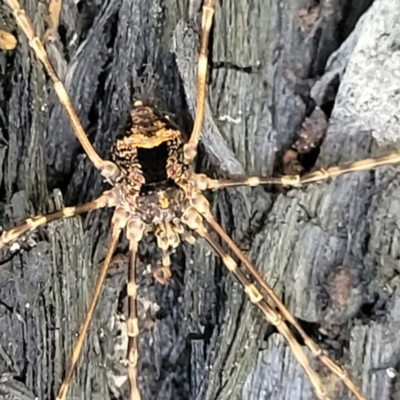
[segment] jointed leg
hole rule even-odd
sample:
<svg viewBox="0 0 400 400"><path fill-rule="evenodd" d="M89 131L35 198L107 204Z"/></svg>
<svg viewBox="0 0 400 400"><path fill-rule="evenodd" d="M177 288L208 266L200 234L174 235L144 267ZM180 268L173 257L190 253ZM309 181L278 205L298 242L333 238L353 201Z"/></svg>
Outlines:
<svg viewBox="0 0 400 400"><path fill-rule="evenodd" d="M207 231L204 225L200 214L192 213L194 214L187 214L184 221L188 226L206 240L217 254L220 255L225 265L241 284L252 302L261 310L268 322L275 326L280 333L285 337L295 357L305 371L314 387L317 397L322 400L328 400L329 398L324 389L318 374L314 371L309 362L301 347L289 329L285 321L265 300L263 296L258 290L247 278L239 268L236 263L211 236Z"/></svg>
<svg viewBox="0 0 400 400"><path fill-rule="evenodd" d="M73 373L80 356L85 338L97 304L107 274L111 259L121 232L126 224L126 215L124 211L120 212L120 209L116 209L112 222L112 235L107 254L99 275L94 291L93 296L84 321L80 329L79 335L73 350L70 364L58 394L56 400L65 400Z"/></svg>
<svg viewBox="0 0 400 400"><path fill-rule="evenodd" d="M129 241L130 257L128 275L127 291L128 295L128 309L127 330L128 338L127 360L128 374L130 385L130 400L141 400L137 377L138 349L138 345L139 327L137 315L137 296L136 273L136 262L138 245L143 236L144 228L144 224L139 218L129 221L127 228L127 237Z"/></svg>
<svg viewBox="0 0 400 400"><path fill-rule="evenodd" d="M120 174L118 167L112 162L101 159L94 149L92 145L88 139L76 113L69 97L63 84L59 79L55 71L50 62L45 49L39 38L37 36L32 25L25 12L22 8L17 0L5 0L11 9L17 23L28 39L29 45L43 65L48 75L54 84L54 88L61 103L65 109L73 129L84 150L89 158L105 178L113 182Z"/></svg>
<svg viewBox="0 0 400 400"><path fill-rule="evenodd" d="M390 165L400 163L400 153L396 153L392 154L378 157L365 159L349 163L344 164L341 166L332 167L325 169L327 170L321 169L316 171L305 175L299 180L301 185L325 180L329 178L334 178L340 175L352 172L363 171L369 170L381 166Z"/></svg>
<svg viewBox="0 0 400 400"><path fill-rule="evenodd" d="M72 217L77 215L108 206L110 197L110 192L105 192L97 199L80 206L68 207L50 214L43 216L37 216L29 218L22 224L8 231L2 233L0 237L0 249L6 245L18 239L22 235L29 231L33 231L39 227L56 220L62 218Z"/></svg>
<svg viewBox="0 0 400 400"><path fill-rule="evenodd" d="M154 278L161 284L165 284L171 276L171 272L170 249L176 248L179 245L180 241L179 235L183 234L184 231L182 226L174 224L173 223L164 221L163 223L158 224L156 229L154 233L156 238L158 247L162 252L162 267L156 270L153 274Z"/></svg>
<svg viewBox="0 0 400 400"><path fill-rule="evenodd" d="M196 112L193 130L189 142L184 147L184 155L185 163L190 164L194 159L197 153L197 148L200 138L203 121L204 117L206 96L208 59L208 49L209 39L214 12L215 0L204 0L202 9L201 40L198 64L197 94L196 103Z"/></svg>
<svg viewBox="0 0 400 400"><path fill-rule="evenodd" d="M275 185L299 187L308 184L322 181L342 175L347 173L370 170L378 167L400 163L400 152L388 155L365 159L341 165L318 170L307 174L303 176L297 175L287 175L275 178L258 176L246 177L235 177L228 179L213 179L201 174L196 175L195 179L200 183L198 185L200 190L213 189L217 189L242 186Z"/></svg>
<svg viewBox="0 0 400 400"><path fill-rule="evenodd" d="M210 189L211 190L215 190L225 188L244 186L248 186L253 187L261 185L267 185L296 186L300 186L301 177L297 175L290 176L276 177L276 178L256 176L248 177L234 177L226 179L216 179L210 178L204 174L193 174L193 178L196 183L196 187L202 191Z"/></svg>
<svg viewBox="0 0 400 400"><path fill-rule="evenodd" d="M332 372L340 378L354 395L360 400L365 400L365 398L362 394L359 389L350 379L345 371L338 365L332 361L329 357L324 354L322 350L306 333L287 309L269 285L264 280L257 270L249 261L216 221L210 213L207 210L203 215L206 220L210 225L227 244L234 253L245 266L257 282L276 305L283 317L294 326L303 339L306 346L310 349L314 356L318 357L324 365L328 367Z"/></svg>
<svg viewBox="0 0 400 400"><path fill-rule="evenodd" d="M271 324L274 325L286 340L290 347L294 356L305 371L311 382L315 390L317 397L322 400L328 400L329 398L323 387L322 383L318 375L314 370L308 360L302 348L290 330L285 321L264 299L262 295L254 285L250 283L250 282L239 268L237 264L222 248L211 236L205 229L202 233L202 235L214 250L216 253L220 255L224 264L237 279L243 287L251 302L257 306L264 315L266 320ZM201 230L196 231L201 235Z"/></svg>
<svg viewBox="0 0 400 400"><path fill-rule="evenodd" d="M291 323L296 329L302 337L305 343L315 356L319 358L331 371L339 377L359 400L365 400L357 386L348 378L347 373L336 364L328 357L321 350L304 331L295 319L276 295L270 286L266 283L258 272L236 245L214 219L209 209L209 205L204 196L199 195L194 203L195 205L187 209L181 218L182 223L186 224L189 228L195 231L206 239L216 252L221 255L225 264L244 287L251 300L260 308L269 322L275 325L288 342L293 351L295 356L306 372L315 388L317 394L320 398L324 398L325 394L319 380L315 378L315 373L310 371L311 368L308 362L303 360L304 354L295 353L302 347L291 342L296 341L292 334L287 332L287 326L282 326L285 320ZM204 227L203 218L209 223L211 227L226 243L247 269L269 298L271 298L279 310L279 314L267 304L267 298L252 284L248 280L241 270L239 270L236 264L213 240ZM280 322L281 315L284 319Z"/></svg>

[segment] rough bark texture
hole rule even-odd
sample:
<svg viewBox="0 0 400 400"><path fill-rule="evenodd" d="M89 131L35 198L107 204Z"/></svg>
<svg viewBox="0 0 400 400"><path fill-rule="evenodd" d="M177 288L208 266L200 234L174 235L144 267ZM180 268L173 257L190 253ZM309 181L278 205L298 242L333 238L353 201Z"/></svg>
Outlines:
<svg viewBox="0 0 400 400"><path fill-rule="evenodd" d="M197 168L213 176L279 173L282 154L295 140L302 122L317 103L330 115L329 129L316 164L320 168L399 150L400 126L397 117L400 105L400 4L398 0L354 1L286 1L239 0L218 2L213 33L209 103ZM253 262L316 341L347 370L369 399L399 399L400 327L399 259L400 189L398 167L385 167L373 171L351 174L326 183L286 191L269 188L231 190L210 194L215 216ZM263 320L203 241L179 250L174 259L173 278L164 288L154 283L146 265L157 262L157 253L150 239L141 246L140 303L143 315L139 367L143 399L190 399L207 400L240 399L313 399L313 389L281 337ZM47 44L48 51L73 100L88 135L100 155L107 157L116 135L123 131L131 101L144 95L174 114L186 135L190 133L194 104L200 1L95 0L78 2L63 0L59 40ZM20 240L20 251L2 250L0 269L0 399L54 399L107 247L111 211L104 210L54 223ZM106 187L82 151L38 61L30 53L27 42L15 26L7 8L1 4L0 25L18 35L19 45L14 51L0 52L0 154L1 224L6 229L30 215L47 212L62 206L60 191L68 206L94 199ZM125 308L126 241L121 239L70 395L69 399L98 399L127 398L126 371L119 361L125 354L126 338L120 316ZM41 37L46 28L47 9L44 3L28 0L22 2ZM335 377L313 361L335 399L352 398Z"/></svg>

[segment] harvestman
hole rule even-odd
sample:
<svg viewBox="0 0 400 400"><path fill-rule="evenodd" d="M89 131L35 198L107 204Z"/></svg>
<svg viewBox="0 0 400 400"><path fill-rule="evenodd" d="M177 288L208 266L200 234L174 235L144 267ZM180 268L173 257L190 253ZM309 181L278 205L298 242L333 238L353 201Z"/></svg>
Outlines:
<svg viewBox="0 0 400 400"><path fill-rule="evenodd" d="M58 400L66 399L67 392L104 282L113 253L122 230L126 230L130 253L128 272L128 307L127 330L129 339L126 361L130 386L130 399L137 400L141 399L137 381L138 337L139 332L136 305L136 260L138 245L145 233L152 229L162 253L162 268L154 274L159 282L165 282L170 276L170 254L179 244L182 239L190 241L192 233L204 238L240 283L251 301L261 310L266 320L284 336L294 355L310 379L318 399L330 399L318 375L311 366L302 348L288 327L287 321L293 326L311 351L327 367L344 382L357 399L366 399L343 369L333 362L304 331L254 267L212 216L209 205L202 192L208 189L275 184L287 186L297 186L320 181L353 171L359 171L400 162L400 154L362 160L341 166L316 171L306 175L283 176L278 178L258 177L248 177L218 180L212 179L203 174L196 174L190 167L197 154L205 108L209 37L214 13L215 0L204 0L202 9L201 39L198 66L197 91L197 110L192 133L188 142L184 143L180 132L170 120L155 109L139 101L134 103L131 112L131 128L123 139L117 140L112 153L112 162L101 159L90 143L76 114L66 91L49 61L47 54L24 11L17 0L6 0L11 9L17 23L28 39L30 46L43 65L66 112L76 135L87 155L101 174L113 187L95 200L80 206L68 207L48 215L29 218L22 224L2 234L0 238L0 248L16 240L22 235L54 220L75 216L103 207L115 207L112 222L112 234L107 254L95 287L94 293L72 354L71 360L57 397ZM245 274L211 235L205 226L204 221L224 241L246 269ZM145 163L146 156L158 150L160 162L150 166ZM250 282L248 276L255 280L256 285Z"/></svg>

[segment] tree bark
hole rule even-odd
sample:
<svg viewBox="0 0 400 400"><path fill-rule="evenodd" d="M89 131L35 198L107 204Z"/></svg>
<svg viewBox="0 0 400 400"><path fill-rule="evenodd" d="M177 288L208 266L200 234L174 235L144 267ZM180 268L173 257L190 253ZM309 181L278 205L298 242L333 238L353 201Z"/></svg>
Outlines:
<svg viewBox="0 0 400 400"><path fill-rule="evenodd" d="M397 151L400 132L397 116L400 102L399 47L400 2L388 0L365 1L275 2L237 0L217 3L210 56L210 90L197 169L214 177L237 175L275 175L282 172L282 156L296 140L303 121L317 105L328 115L329 127L314 169ZM239 245L306 330L330 356L343 366L369 399L400 399L398 372L400 360L399 225L400 191L397 167L384 167L371 171L359 172L300 189L263 188L222 190L208 194L215 217ZM173 278L163 287L153 281L151 271L160 258L151 236L141 245L138 280L141 323L139 374L143 399L221 400L226 399L315 399L312 386L280 335L268 325L218 259L200 239L192 246L184 244L173 257ZM190 134L195 107L195 81L201 6L201 0L184 1L96 0L79 2L63 0L58 39L45 43L53 64L67 88L91 142L102 157L108 157L115 138L123 132L132 102L141 97L172 113L187 138ZM84 216L55 222L19 240L20 249L8 248L0 253L0 399L53 399L57 393L108 245L111 210L99 210ZM45 213L63 206L81 204L97 197L107 187L83 152L41 66L29 50L28 43L14 23L7 6L1 4L0 26L19 37L16 50L0 53L0 168L1 226L7 229L31 215ZM73 399L102 399L129 398L125 367L119 361L125 357L127 339L123 321L126 290L127 242L120 240L69 396ZM42 38L48 22L47 4L26 0L21 2ZM353 398L335 377L313 360L333 399Z"/></svg>

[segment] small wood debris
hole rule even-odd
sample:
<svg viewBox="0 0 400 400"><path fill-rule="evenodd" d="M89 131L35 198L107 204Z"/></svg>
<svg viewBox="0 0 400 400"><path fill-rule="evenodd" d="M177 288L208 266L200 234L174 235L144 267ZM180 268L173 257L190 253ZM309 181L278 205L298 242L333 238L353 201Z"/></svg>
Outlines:
<svg viewBox="0 0 400 400"><path fill-rule="evenodd" d="M316 107L309 117L304 120L298 138L289 150L286 151L283 157L283 165L284 173L288 175L299 174L306 170L303 160L304 160L304 155L308 155L318 149L324 140L328 126L328 120L324 112L318 107Z"/></svg>
<svg viewBox="0 0 400 400"><path fill-rule="evenodd" d="M0 29L0 49L3 50L8 51L12 50L16 47L17 43L17 40L14 35L4 30Z"/></svg>
<svg viewBox="0 0 400 400"><path fill-rule="evenodd" d="M319 20L320 12L320 7L318 4L318 6L307 8L309 9L300 9L298 12L298 26L300 30L303 34L307 35L311 32L318 21Z"/></svg>
<svg viewBox="0 0 400 400"><path fill-rule="evenodd" d="M123 254L119 253L114 256L111 261L110 264L108 272L108 276L113 276L120 273L127 271L129 260L127 256Z"/></svg>
<svg viewBox="0 0 400 400"><path fill-rule="evenodd" d="M332 270L327 279L327 291L329 296L332 303L332 308L339 310L345 308L351 294L352 288L352 282L350 270L347 266L343 265L339 265Z"/></svg>
<svg viewBox="0 0 400 400"><path fill-rule="evenodd" d="M299 139L294 143L293 147L297 152L301 154L308 153L314 149L320 146L325 136L328 126L328 121L324 112L318 107L316 107L310 116L303 122L301 130L299 135Z"/></svg>

